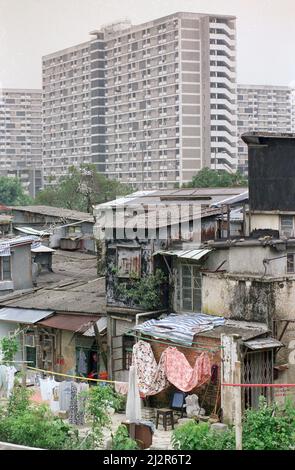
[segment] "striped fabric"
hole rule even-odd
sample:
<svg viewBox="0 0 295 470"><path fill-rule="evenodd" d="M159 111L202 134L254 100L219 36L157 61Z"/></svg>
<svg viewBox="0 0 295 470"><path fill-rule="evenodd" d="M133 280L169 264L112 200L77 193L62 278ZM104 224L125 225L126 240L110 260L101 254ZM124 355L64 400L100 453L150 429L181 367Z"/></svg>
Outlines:
<svg viewBox="0 0 295 470"><path fill-rule="evenodd" d="M210 330L225 323L225 319L222 317L198 313L192 314L175 314L173 313L162 319L158 320L155 319L149 320L135 327L134 330L153 337L158 338L167 339L171 341L187 345L192 345L194 336L199 333Z"/></svg>

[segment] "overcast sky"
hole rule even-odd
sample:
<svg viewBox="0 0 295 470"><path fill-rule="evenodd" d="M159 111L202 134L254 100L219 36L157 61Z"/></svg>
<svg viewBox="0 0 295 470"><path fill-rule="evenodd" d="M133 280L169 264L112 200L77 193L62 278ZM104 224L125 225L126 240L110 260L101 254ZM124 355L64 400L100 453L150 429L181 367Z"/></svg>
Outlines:
<svg viewBox="0 0 295 470"><path fill-rule="evenodd" d="M295 0L290 0L0 0L0 81L3 87L34 88L41 87L41 56L89 40L88 32L100 26L123 18L129 18L133 24L145 22L178 11L186 11L236 15L237 21L238 83L245 83L287 85L295 81L295 53L294 49L295 39Z"/></svg>

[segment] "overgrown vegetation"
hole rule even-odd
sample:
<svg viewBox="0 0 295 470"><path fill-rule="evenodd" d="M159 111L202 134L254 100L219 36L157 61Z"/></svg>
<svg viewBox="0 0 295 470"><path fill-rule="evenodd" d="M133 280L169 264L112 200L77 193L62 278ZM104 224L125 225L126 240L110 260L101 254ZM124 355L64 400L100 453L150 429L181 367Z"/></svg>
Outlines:
<svg viewBox="0 0 295 470"><path fill-rule="evenodd" d="M154 274L150 274L141 278L140 278L135 274L131 275L128 282L121 283L117 285L117 295L125 301L128 304L132 306L138 306L149 311L160 309L163 305L163 289L167 281L166 277L162 270L157 269Z"/></svg>
<svg viewBox="0 0 295 470"><path fill-rule="evenodd" d="M172 445L174 449L181 450L227 450L234 449L235 440L234 439L234 434L232 430L222 433L215 432L208 423L200 423L189 421L189 422L178 428L173 432L172 439Z"/></svg>
<svg viewBox="0 0 295 470"><path fill-rule="evenodd" d="M14 337L11 338L7 337L3 337L0 341L0 349L2 357L1 361L5 364L8 363L8 364L12 362L15 358L15 354L17 353L19 348L19 344L18 340Z"/></svg>
<svg viewBox="0 0 295 470"><path fill-rule="evenodd" d="M201 170L193 177L191 182L188 183L184 186L191 188L221 187L236 187L243 186L247 187L248 183L247 179L238 171L234 173L229 173L224 170L216 170L206 167Z"/></svg>
<svg viewBox="0 0 295 470"><path fill-rule="evenodd" d="M280 405L276 404L268 405L262 396L258 410L250 409L245 412L243 423L243 450L288 450L295 449L295 410L294 405L287 401L284 405ZM222 433L216 432L206 423L199 423L189 422L173 431L172 442L173 448L179 450L235 450L235 438L233 427Z"/></svg>
<svg viewBox="0 0 295 470"><path fill-rule="evenodd" d="M137 442L129 437L128 430L126 426L124 425L119 425L114 435L112 435L112 450L135 450L139 449Z"/></svg>
<svg viewBox="0 0 295 470"><path fill-rule="evenodd" d="M86 392L88 396L86 412L87 417L91 420L91 429L83 436L79 436L78 429L68 424L63 420L55 416L46 404L35 404L30 401L31 392L17 384L14 389L10 397L7 407L2 406L0 409L0 441L8 442L31 447L37 447L45 449L66 450L89 450L99 448L102 444L104 429L110 427L111 423L111 411L120 408L121 404L121 397L108 386L104 387L95 386L90 388L89 392Z"/></svg>
<svg viewBox="0 0 295 470"><path fill-rule="evenodd" d="M122 407L122 397L114 391L112 387L107 385L105 386L92 386L87 393L87 404L86 411L91 420L91 429L84 440L84 447L94 449L99 447L102 443L104 429L110 428L111 424L111 419L112 413L118 410Z"/></svg>
<svg viewBox="0 0 295 470"><path fill-rule="evenodd" d="M19 179L4 176L0 176L0 203L8 205L24 205L31 204L32 200L30 196L26 195Z"/></svg>
<svg viewBox="0 0 295 470"><path fill-rule="evenodd" d="M128 185L122 185L119 181L106 178L104 175L97 172L95 165L91 164L83 164L78 168L73 166L69 168L69 174L55 183L53 181L51 186L39 192L36 197L35 204L47 205L88 212L91 213L93 205L102 203L114 199L118 196L126 195L132 191L132 187Z"/></svg>
<svg viewBox="0 0 295 470"><path fill-rule="evenodd" d="M77 430L52 414L47 405L34 405L29 401L30 393L27 389L16 386L11 397L7 409L0 408L0 441L8 442L26 446L60 450L63 449L72 449L79 448L79 439Z"/></svg>

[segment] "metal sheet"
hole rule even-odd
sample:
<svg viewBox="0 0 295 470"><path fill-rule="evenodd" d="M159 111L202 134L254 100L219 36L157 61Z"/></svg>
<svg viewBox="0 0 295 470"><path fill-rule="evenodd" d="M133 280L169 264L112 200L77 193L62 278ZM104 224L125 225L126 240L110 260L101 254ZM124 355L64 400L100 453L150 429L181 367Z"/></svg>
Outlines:
<svg viewBox="0 0 295 470"><path fill-rule="evenodd" d="M55 252L55 250L51 248L44 245L41 245L35 248L31 248L31 252L36 253L51 253Z"/></svg>
<svg viewBox="0 0 295 470"><path fill-rule="evenodd" d="M173 250L167 251L161 251L161 250L154 253L153 252L153 256L157 255L170 256L175 256L179 258L198 260L200 259L207 254L213 250L209 249L192 249L190 250L179 250L171 251Z"/></svg>
<svg viewBox="0 0 295 470"><path fill-rule="evenodd" d="M253 340L244 342L244 345L248 347L249 349L254 350L271 349L281 347L284 345L279 341L273 338L269 337L266 338L260 338Z"/></svg>
<svg viewBox="0 0 295 470"><path fill-rule="evenodd" d="M39 230L37 230L33 228L24 226L25 227L14 227L14 229L21 232L29 235L44 236L49 236L51 233L47 231Z"/></svg>
<svg viewBox="0 0 295 470"><path fill-rule="evenodd" d="M178 315L173 313L159 320L153 319L149 320L133 328L135 330L152 337L165 339L183 344L191 345L193 341L194 336L202 332L211 330L225 323L225 319L221 317L198 313L190 314L185 314L185 313Z"/></svg>
<svg viewBox="0 0 295 470"><path fill-rule="evenodd" d="M97 320L98 316L80 315L57 314L45 320L39 321L38 324L49 327L64 330L75 332L84 332L90 328L91 324Z"/></svg>
<svg viewBox="0 0 295 470"><path fill-rule="evenodd" d="M45 318L46 318L55 312L51 310L40 310L16 308L4 308L0 310L0 320L9 322L20 323L33 324Z"/></svg>
<svg viewBox="0 0 295 470"><path fill-rule="evenodd" d="M96 322L98 329L99 332L101 333L107 329L107 317L102 317ZM92 326L82 334L85 336L92 337L94 337L95 336L94 327Z"/></svg>

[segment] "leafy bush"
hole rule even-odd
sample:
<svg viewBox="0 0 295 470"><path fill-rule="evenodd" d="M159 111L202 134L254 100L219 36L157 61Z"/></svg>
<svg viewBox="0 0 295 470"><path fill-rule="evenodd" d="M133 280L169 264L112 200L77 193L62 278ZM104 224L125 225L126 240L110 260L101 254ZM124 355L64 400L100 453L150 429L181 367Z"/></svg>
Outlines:
<svg viewBox="0 0 295 470"><path fill-rule="evenodd" d="M122 399L110 386L92 386L87 393L88 397L86 411L90 416L92 421L90 430L84 439L82 444L86 450L88 448L96 449L102 444L103 436L103 428L110 428L111 424L111 415L112 411L115 411L121 407Z"/></svg>
<svg viewBox="0 0 295 470"><path fill-rule="evenodd" d="M246 410L243 421L243 450L290 450L295 448L295 407L288 401L284 406L280 406L274 403L270 405L267 404L265 398L261 397L258 409L252 409ZM233 427L221 433L215 431L206 423L201 423L189 422L174 431L172 437L172 444L174 449L183 450L226 450L235 449L235 437Z"/></svg>
<svg viewBox="0 0 295 470"><path fill-rule="evenodd" d="M141 278L136 275L131 275L129 283L117 284L117 294L126 302L131 305L135 305L141 307L146 310L155 310L162 307L162 297L161 293L167 280L165 275L159 268L154 273Z"/></svg>
<svg viewBox="0 0 295 470"><path fill-rule="evenodd" d="M3 337L0 341L0 348L2 355L2 362L4 363L8 362L9 363L13 361L16 353L17 353L19 347L19 343L17 339L15 338Z"/></svg>
<svg viewBox="0 0 295 470"><path fill-rule="evenodd" d="M208 423L200 423L189 421L189 422L178 428L173 432L172 439L172 445L174 449L179 450L230 450L235 448L235 438L232 430L222 433L212 430Z"/></svg>
<svg viewBox="0 0 295 470"><path fill-rule="evenodd" d="M250 450L289 450L295 446L295 410L293 405L288 401L282 406L275 404L267 405L265 398L261 396L260 401L259 410L248 409L245 413L245 417L243 427L243 449Z"/></svg>
<svg viewBox="0 0 295 470"><path fill-rule="evenodd" d="M29 402L29 394L27 390L20 387L16 387L10 399L6 412L2 407L0 415L0 440L26 446L60 450L63 449L72 449L79 448L79 443L78 432L72 427L53 415L47 405L34 405Z"/></svg>
<svg viewBox="0 0 295 470"><path fill-rule="evenodd" d="M139 447L136 441L130 438L128 432L127 427L124 425L119 425L114 435L112 435L112 450L135 450L139 449Z"/></svg>

